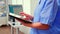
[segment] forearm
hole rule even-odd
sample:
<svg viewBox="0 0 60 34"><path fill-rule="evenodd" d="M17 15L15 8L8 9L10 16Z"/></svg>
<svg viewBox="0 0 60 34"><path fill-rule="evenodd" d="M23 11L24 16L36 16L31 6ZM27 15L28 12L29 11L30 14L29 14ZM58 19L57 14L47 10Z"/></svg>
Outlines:
<svg viewBox="0 0 60 34"><path fill-rule="evenodd" d="M36 22L38 23L28 24L28 27L32 27L33 28L45 30L49 28L49 25L43 24Z"/></svg>
<svg viewBox="0 0 60 34"><path fill-rule="evenodd" d="M33 24L32 23L32 28L35 28L45 30L49 28L49 26L45 24L37 23Z"/></svg>

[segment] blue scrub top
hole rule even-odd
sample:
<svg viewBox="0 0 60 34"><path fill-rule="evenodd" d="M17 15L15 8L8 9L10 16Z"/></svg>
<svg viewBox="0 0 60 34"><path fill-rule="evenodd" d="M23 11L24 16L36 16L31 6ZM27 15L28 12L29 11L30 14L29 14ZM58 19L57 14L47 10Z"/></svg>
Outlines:
<svg viewBox="0 0 60 34"><path fill-rule="evenodd" d="M31 28L30 33L31 34L60 34L60 20L59 22L60 18L60 13L59 15L60 11L58 7L57 0L39 0L39 2L35 10L34 15L34 20L33 21L34 23L39 22L43 24L47 24L50 25L49 29L47 30L41 30L40 28L40 30L35 28Z"/></svg>

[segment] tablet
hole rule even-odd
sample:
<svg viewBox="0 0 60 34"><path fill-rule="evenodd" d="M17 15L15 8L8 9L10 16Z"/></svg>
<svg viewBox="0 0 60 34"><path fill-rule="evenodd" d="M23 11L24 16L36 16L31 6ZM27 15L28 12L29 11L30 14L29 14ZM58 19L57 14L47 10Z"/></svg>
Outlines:
<svg viewBox="0 0 60 34"><path fill-rule="evenodd" d="M22 17L11 13L8 15L13 17L26 23L30 23L31 24L33 22L26 20L25 20L19 17Z"/></svg>

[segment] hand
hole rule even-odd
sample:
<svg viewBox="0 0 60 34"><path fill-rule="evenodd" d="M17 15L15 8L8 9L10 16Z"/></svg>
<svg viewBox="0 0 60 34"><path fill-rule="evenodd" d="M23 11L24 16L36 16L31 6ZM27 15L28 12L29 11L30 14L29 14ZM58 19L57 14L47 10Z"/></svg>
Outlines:
<svg viewBox="0 0 60 34"><path fill-rule="evenodd" d="M27 14L23 12L20 12L21 17L22 16L23 16L27 17L24 19L29 20L33 19L33 16Z"/></svg>
<svg viewBox="0 0 60 34"><path fill-rule="evenodd" d="M26 23L23 21L17 19L22 25L30 27L32 24L33 23Z"/></svg>

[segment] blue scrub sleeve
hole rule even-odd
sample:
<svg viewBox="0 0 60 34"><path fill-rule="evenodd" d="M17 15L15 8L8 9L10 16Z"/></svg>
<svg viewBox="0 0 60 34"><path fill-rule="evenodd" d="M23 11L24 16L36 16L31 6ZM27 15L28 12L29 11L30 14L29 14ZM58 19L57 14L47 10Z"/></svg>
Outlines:
<svg viewBox="0 0 60 34"><path fill-rule="evenodd" d="M58 6L57 8L57 2L55 1L47 1L44 6L40 14L40 22L43 24L50 24L48 25L52 24L55 18L57 11Z"/></svg>

